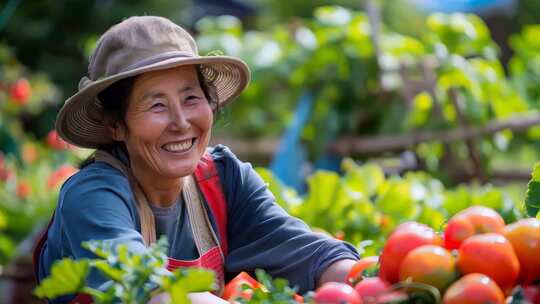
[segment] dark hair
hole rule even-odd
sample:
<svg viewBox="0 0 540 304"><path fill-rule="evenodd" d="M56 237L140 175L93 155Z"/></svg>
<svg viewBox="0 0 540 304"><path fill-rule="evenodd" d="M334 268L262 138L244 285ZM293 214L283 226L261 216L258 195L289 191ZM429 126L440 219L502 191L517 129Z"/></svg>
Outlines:
<svg viewBox="0 0 540 304"><path fill-rule="evenodd" d="M117 122L127 126L125 119L129 104L129 98L132 91L135 80L137 76L132 76L115 82L98 94L97 99L99 100L104 112L104 118L108 121L105 123L113 123ZM217 90L214 85L206 80L202 71L205 67L196 64L196 71L199 84L214 113L214 121L220 109L219 104L219 100L217 94ZM98 149L109 151L119 146L123 149L125 154L128 155L127 150L123 142L114 141L113 143L99 145ZM93 155L81 163L81 168L93 162L94 158Z"/></svg>

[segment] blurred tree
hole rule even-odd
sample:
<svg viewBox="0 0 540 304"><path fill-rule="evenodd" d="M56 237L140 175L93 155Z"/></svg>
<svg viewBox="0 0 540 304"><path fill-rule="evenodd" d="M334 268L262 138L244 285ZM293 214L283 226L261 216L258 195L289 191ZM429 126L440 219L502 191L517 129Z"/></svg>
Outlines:
<svg viewBox="0 0 540 304"><path fill-rule="evenodd" d="M57 1L45 0L43 1L22 1L18 6L1 32L2 41L14 47L18 59L32 69L46 72L55 83L59 84L64 93L68 94L75 91L80 77L86 73L88 55L96 40L98 35L114 24L129 16L136 15L154 14L169 17L182 25L183 9L189 8L192 4L187 0L157 0L147 1L103 0L91 1L63 0Z"/></svg>

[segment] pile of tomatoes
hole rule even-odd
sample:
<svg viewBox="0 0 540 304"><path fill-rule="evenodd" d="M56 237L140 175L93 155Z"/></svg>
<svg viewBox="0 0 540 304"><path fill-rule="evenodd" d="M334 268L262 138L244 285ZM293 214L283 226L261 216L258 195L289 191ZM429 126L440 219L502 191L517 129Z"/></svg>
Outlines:
<svg viewBox="0 0 540 304"><path fill-rule="evenodd" d="M532 218L522 219L507 226L499 214L493 210L483 206L473 206L458 213L449 220L443 233L439 234L428 226L415 222L406 222L397 227L388 238L380 256L366 257L357 262L347 277L348 284L333 283L324 285L315 291L314 299L316 303L384 303L406 301L414 294L431 293L434 303L441 302L445 304L488 303L497 304L511 302L518 292L521 299L512 303L540 303L540 288L536 284L540 278L540 219ZM369 276L370 268L378 271L378 275Z"/></svg>

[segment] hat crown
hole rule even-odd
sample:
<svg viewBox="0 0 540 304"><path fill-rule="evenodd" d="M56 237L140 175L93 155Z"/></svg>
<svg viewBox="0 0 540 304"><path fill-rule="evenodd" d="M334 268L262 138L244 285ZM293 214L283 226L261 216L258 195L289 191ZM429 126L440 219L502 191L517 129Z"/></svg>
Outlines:
<svg viewBox="0 0 540 304"><path fill-rule="evenodd" d="M171 55L178 56L194 57L198 56L198 52L196 44L191 35L181 27L167 19L162 17L152 16L140 16L136 17L131 17L112 27L99 38L95 49L90 58L88 69L89 78L93 81L140 67L146 64L152 63L152 58L162 58L164 54L170 53Z"/></svg>

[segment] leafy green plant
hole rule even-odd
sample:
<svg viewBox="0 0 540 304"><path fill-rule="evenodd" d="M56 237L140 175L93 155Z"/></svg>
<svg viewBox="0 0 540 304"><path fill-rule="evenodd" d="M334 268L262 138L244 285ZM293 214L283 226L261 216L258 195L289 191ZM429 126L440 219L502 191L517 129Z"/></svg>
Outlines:
<svg viewBox="0 0 540 304"><path fill-rule="evenodd" d="M296 104L303 93L310 92L313 97L311 116L302 130L302 143L309 148L311 159L315 159L326 151L335 138L391 135L396 136L418 131L440 132L457 128L481 128L492 122L509 119L517 115L533 115L538 108L534 64L526 64L540 55L534 39L535 27L531 26L521 35L513 39L517 55L513 60L512 77L507 77L498 56L499 51L485 23L477 16L470 14L433 14L426 19L424 32L416 38L392 30L381 23L378 39L374 41L372 25L366 13L337 6L323 6L315 9L311 18L296 18L286 23L278 23L263 30L245 30L239 20L229 16L203 18L197 25L199 46L203 52L221 48L227 54L243 58L252 69L252 82L233 107L226 109L224 120L227 128L217 128L216 133L246 137L279 136L292 119ZM528 137L524 140L510 128L469 140L459 140L442 143L435 140L419 144L415 142L401 148L413 151L420 161L420 167L448 184L456 184L473 176L492 176L496 168L492 161L494 157L513 159L536 137ZM523 162L519 168L526 171L532 163ZM524 126L521 130L533 130L532 126ZM362 158L369 152L359 152Z"/></svg>
<svg viewBox="0 0 540 304"><path fill-rule="evenodd" d="M520 205L502 189L489 185L482 186L476 185L447 188L438 180L423 172L410 172L401 176L395 175L385 176L381 167L373 163L359 165L351 159L347 159L342 162L343 176L333 172L319 170L306 179L308 187L306 195L300 196L293 190L283 185L269 170L262 168L257 169L276 197L278 203L294 216L299 217L316 230L320 229L333 236L343 234L345 239L355 244L368 255L377 255L389 233L401 222L412 220L426 224L437 230L442 230L447 219L461 210L473 205L483 205L497 210L508 223L525 216L525 206Z"/></svg>
<svg viewBox="0 0 540 304"><path fill-rule="evenodd" d="M531 179L528 184L527 189L526 197L525 199L525 203L528 215L532 217L540 217L540 211L539 213L540 207L540 162L534 166L532 173Z"/></svg>
<svg viewBox="0 0 540 304"><path fill-rule="evenodd" d="M126 245L119 245L115 247L108 243L92 241L83 243L84 247L96 255L97 259L83 259L79 260L65 259L56 262L52 267L50 276L44 279L36 289L35 293L38 297L51 299L61 296L85 293L91 296L96 303L115 303L119 300L123 303L148 303L153 297L166 292L171 298L165 298L165 303L189 303L188 294L192 292L199 292L210 291L214 289L214 272L198 268L178 269L173 272L167 270L167 253L168 244L165 238L161 238L158 242L150 247L148 251L142 254L136 254L129 252ZM100 271L111 282L101 289L97 289L86 285L86 279L92 269Z"/></svg>
<svg viewBox="0 0 540 304"><path fill-rule="evenodd" d="M281 304L294 304L298 303L295 297L297 290L298 289L289 287L287 279L279 278L274 279L261 269L256 269L256 279L265 287L261 288L252 289L253 292L251 298L248 300L244 298L240 297L235 301L246 304L268 304L272 303ZM245 289L251 289L247 285L243 285Z"/></svg>

